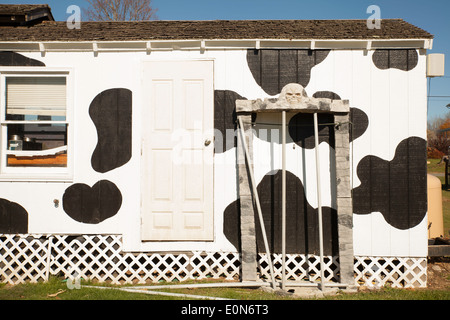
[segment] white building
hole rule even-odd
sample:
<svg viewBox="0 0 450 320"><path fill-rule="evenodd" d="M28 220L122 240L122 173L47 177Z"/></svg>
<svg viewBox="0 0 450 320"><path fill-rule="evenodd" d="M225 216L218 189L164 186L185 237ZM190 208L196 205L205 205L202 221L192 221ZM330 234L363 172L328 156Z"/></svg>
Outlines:
<svg viewBox="0 0 450 320"><path fill-rule="evenodd" d="M28 248L38 243L40 249L35 252L39 264L32 271L14 269L0 256L0 282L36 281L54 273L70 274L74 267L86 278L117 282L168 280L207 276L235 278L241 275L241 233L237 155L234 131L238 128L236 121L236 100L276 99L285 85L295 83L302 85L308 97L349 101L351 126L348 158L350 165L349 179L353 203L349 250L353 253L355 283L370 285L391 282L396 286L426 287L427 227L426 139L426 51L432 47L433 35L402 20L382 20L381 29L368 29L365 20L83 22L80 29L68 29L65 22L54 22L47 7L20 7L11 13L6 5L0 8L15 21L0 26L0 103L1 117L0 216L1 250L19 242ZM319 276L316 165L312 114L287 112L287 258L296 265L289 273L289 280L317 280ZM253 164L271 252L280 257L280 224L281 114L262 114L253 117ZM335 135L335 120L331 114L320 114L320 159L326 281L339 282L339 252L342 248L338 231ZM268 275L260 229L254 224L259 275ZM41 19L20 22L27 12L39 9ZM14 259L27 259L25 253L16 253ZM278 278L281 263L274 263Z"/></svg>

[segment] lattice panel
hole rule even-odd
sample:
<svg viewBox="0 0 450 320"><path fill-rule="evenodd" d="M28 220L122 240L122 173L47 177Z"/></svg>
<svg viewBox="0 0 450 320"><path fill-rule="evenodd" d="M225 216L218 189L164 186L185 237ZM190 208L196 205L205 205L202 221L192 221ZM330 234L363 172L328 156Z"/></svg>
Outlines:
<svg viewBox="0 0 450 320"><path fill-rule="evenodd" d="M229 280L235 280L239 279L241 262L240 261L240 255L237 253L222 252L212 253L194 252L194 254L191 258L191 265L193 269L191 271L191 278L202 279L210 277L217 279L223 277Z"/></svg>
<svg viewBox="0 0 450 320"><path fill-rule="evenodd" d="M381 287L387 285L398 288L425 288L427 285L427 258L404 258L382 257L355 257L355 266L356 280L358 285L364 285L368 287Z"/></svg>
<svg viewBox="0 0 450 320"><path fill-rule="evenodd" d="M51 274L61 274L67 277L80 277L87 279L96 280L100 282L111 281L122 278L126 271L126 264L123 263L123 257L121 254L122 245L120 236L81 236L77 237L71 236L61 236L57 235L49 239L52 241L51 268Z"/></svg>
<svg viewBox="0 0 450 320"><path fill-rule="evenodd" d="M0 282L15 284L28 281L35 282L48 279L49 274L58 275L74 280L79 277L86 279L102 282L108 281L114 284L129 283L142 283L164 281L184 281L189 279L222 278L229 280L238 279L240 274L240 257L238 253L220 252L211 253L197 252L182 254L161 254L157 253L149 254L143 253L135 254L122 252L122 237L117 235L93 236L88 235L79 236L55 235L46 237L24 236L2 236L0 240Z"/></svg>
<svg viewBox="0 0 450 320"><path fill-rule="evenodd" d="M89 235L79 236L57 235L46 236L40 235L0 235L0 282L13 284L44 281L51 275L59 275L73 280L80 277L101 282L110 282L114 284L183 281L190 279L223 278L230 280L238 280L241 272L241 257L238 253L222 252L193 252L177 254L165 253L122 253L122 235ZM422 258L355 257L355 279L357 284L372 287L388 285L405 288L426 287L427 259ZM286 255L286 263L287 281L320 281L320 260L318 256L310 255ZM339 263L337 257L324 257L325 269L324 268L325 281L339 282ZM261 278L270 279L270 272L266 254L259 254L258 269ZM282 256L276 253L272 258L276 278L281 279L282 267Z"/></svg>
<svg viewBox="0 0 450 320"><path fill-rule="evenodd" d="M13 284L16 283L30 282L35 283L39 281L48 279L48 273L49 255L48 242L45 237L21 235L8 235L4 236L0 236L0 282Z"/></svg>
<svg viewBox="0 0 450 320"><path fill-rule="evenodd" d="M172 254L164 254L166 255L154 254L149 255L143 254L139 254L135 255L131 254L123 254L124 262L124 267L126 271L122 281L129 283L140 283L164 281L175 281L173 280L184 281L189 279L189 257L185 254L180 254L176 255Z"/></svg>
<svg viewBox="0 0 450 320"><path fill-rule="evenodd" d="M286 254L286 279L293 281L320 281L320 257L313 255ZM339 265L337 257L324 257L324 271L325 281L330 281L338 282L339 278L338 274L339 270ZM270 279L270 269L266 254L259 254L259 271L264 278ZM272 262L274 269L274 274L276 279L282 279L282 254L272 254Z"/></svg>

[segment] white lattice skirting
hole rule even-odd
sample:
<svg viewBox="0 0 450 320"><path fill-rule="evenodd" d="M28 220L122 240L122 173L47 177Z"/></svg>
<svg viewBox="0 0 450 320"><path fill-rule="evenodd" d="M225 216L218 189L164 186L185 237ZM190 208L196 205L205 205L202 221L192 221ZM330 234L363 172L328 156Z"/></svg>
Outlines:
<svg viewBox="0 0 450 320"><path fill-rule="evenodd" d="M122 253L122 235L86 235L80 236L58 235L1 235L0 240L0 282L14 284L29 282L47 281L51 274L71 279L78 277L100 282L110 282L114 284L122 284L143 283L163 281L183 281L191 279L220 278L230 280L238 280L240 275L240 257L238 253L224 252L192 252L179 254L161 253ZM426 258L401 258L355 257L355 276L356 284L372 287L388 285L395 287L426 287L426 274L427 262ZM286 267L287 279L294 281L320 281L320 260L318 256L308 255L287 255ZM337 257L324 257L325 268L324 273L326 281L339 282L339 263ZM259 273L262 278L271 278L266 254L259 256ZM272 255L275 277L281 278L282 263L281 255Z"/></svg>

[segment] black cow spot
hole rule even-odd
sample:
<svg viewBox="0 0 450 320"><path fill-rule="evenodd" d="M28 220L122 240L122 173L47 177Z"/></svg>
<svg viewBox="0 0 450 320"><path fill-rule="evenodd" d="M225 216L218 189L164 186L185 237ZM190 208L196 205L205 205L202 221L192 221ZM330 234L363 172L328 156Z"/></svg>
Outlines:
<svg viewBox="0 0 450 320"><path fill-rule="evenodd" d="M333 92L329 91L319 91L313 94L314 99L315 98L325 98L333 100L342 100L340 96L337 94Z"/></svg>
<svg viewBox="0 0 450 320"><path fill-rule="evenodd" d="M251 49L247 51L247 59L248 65L253 76L258 85L269 95L276 95L281 92L282 88L289 83L298 83L305 87L309 84L311 73L311 69L318 64L325 60L331 50L286 49L273 50L269 49L253 50Z"/></svg>
<svg viewBox="0 0 450 320"><path fill-rule="evenodd" d="M215 153L221 153L233 148L236 147L235 131L237 127L236 100L246 100L246 99L233 91L227 90L214 90L214 128L220 132L221 137L215 136Z"/></svg>
<svg viewBox="0 0 450 320"><path fill-rule="evenodd" d="M362 136L366 131L368 127L369 121L367 114L363 111L357 108L350 108L350 120L351 124L350 128L350 142L351 142ZM313 94L313 98L326 98L334 100L341 100L341 97L337 94L333 92L329 91L320 91Z"/></svg>
<svg viewBox="0 0 450 320"><path fill-rule="evenodd" d="M214 128L218 131L215 137L215 153L221 153L236 147L237 143L236 138L237 123L236 106L236 100L248 100L233 91L227 90L214 90ZM256 122L256 112L252 116L252 121ZM218 136L220 131L221 137Z"/></svg>
<svg viewBox="0 0 450 320"><path fill-rule="evenodd" d="M368 127L369 123L369 119L366 113L360 109L356 108L351 108L350 111L350 120L351 124L350 129L350 142L351 142L362 136L366 131Z"/></svg>
<svg viewBox="0 0 450 320"><path fill-rule="evenodd" d="M378 69L385 70L390 68L394 68L405 71L409 71L413 69L417 66L418 62L418 55L417 50L413 49L376 49L372 57L373 62Z"/></svg>
<svg viewBox="0 0 450 320"><path fill-rule="evenodd" d="M84 184L75 184L67 188L63 196L63 209L71 218L79 222L89 224L98 224L116 215L120 209L122 202L122 196L120 191L114 183L106 180L103 180L96 183L92 188Z"/></svg>
<svg viewBox="0 0 450 320"><path fill-rule="evenodd" d="M17 203L11 202L5 199L0 199L0 234L28 234L28 214L26 210L21 206Z"/></svg>
<svg viewBox="0 0 450 320"><path fill-rule="evenodd" d="M43 62L23 56L23 55L14 52L10 52L6 51L7 52L0 52L0 66L46 66Z"/></svg>
<svg viewBox="0 0 450 320"><path fill-rule="evenodd" d="M354 204L354 213L362 215L380 211L385 220L392 226L398 229L405 230L415 227L423 220L427 212L426 140L416 137L411 137L402 141L396 148L395 156L392 161L387 161L374 156L367 156L360 161L357 167L357 175L362 184L353 190Z"/></svg>
<svg viewBox="0 0 450 320"><path fill-rule="evenodd" d="M104 173L117 168L125 164L131 159L132 153L132 92L127 89L118 88L104 91L95 97L90 106L89 114L97 129L98 142L91 159L91 163L94 170L101 173Z"/></svg>
<svg viewBox="0 0 450 320"><path fill-rule="evenodd" d="M308 203L302 183L299 178L290 172L286 172L287 199L286 210L286 252L290 254L319 254L319 239L318 210L314 208ZM282 182L281 171L273 175L268 174L262 180L257 188L260 200L265 228L271 253L281 253L281 227L281 180ZM329 207L322 207L322 214L323 218L324 250L325 255L336 255L338 251L337 211ZM241 251L240 234L240 203L237 199L224 210L224 233L226 237L237 249ZM257 212L255 207L255 224L258 252L262 253L266 251Z"/></svg>
<svg viewBox="0 0 450 320"><path fill-rule="evenodd" d="M294 142L301 147L307 149L311 149L315 148L314 127L314 118L313 114L307 113L298 113L290 119L288 126L288 132ZM333 114L318 114L318 124L319 144L325 142L334 148L335 142L335 135L334 126L335 121Z"/></svg>
<svg viewBox="0 0 450 320"><path fill-rule="evenodd" d="M294 142L302 148L311 149L315 148L314 129L314 122L312 114L299 113L292 117L289 123L288 128L289 133ZM350 128L350 142L351 142L363 135L368 127L369 120L367 114L358 108L350 108L350 120L351 124ZM318 114L319 134L319 143L325 142L334 148L335 143L334 126L335 121L333 114ZM329 91L320 91L313 94L313 98L325 98L335 100L341 100L341 97L336 93Z"/></svg>

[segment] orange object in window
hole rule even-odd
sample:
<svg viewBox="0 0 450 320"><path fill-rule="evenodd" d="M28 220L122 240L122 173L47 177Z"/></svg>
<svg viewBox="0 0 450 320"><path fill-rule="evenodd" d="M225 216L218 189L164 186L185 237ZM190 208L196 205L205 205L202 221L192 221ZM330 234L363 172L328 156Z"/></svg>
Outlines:
<svg viewBox="0 0 450 320"><path fill-rule="evenodd" d="M57 155L46 156L24 157L19 157L12 155L8 155L7 165L12 167L33 166L45 167L49 166L54 167L67 167L67 154L59 154Z"/></svg>

